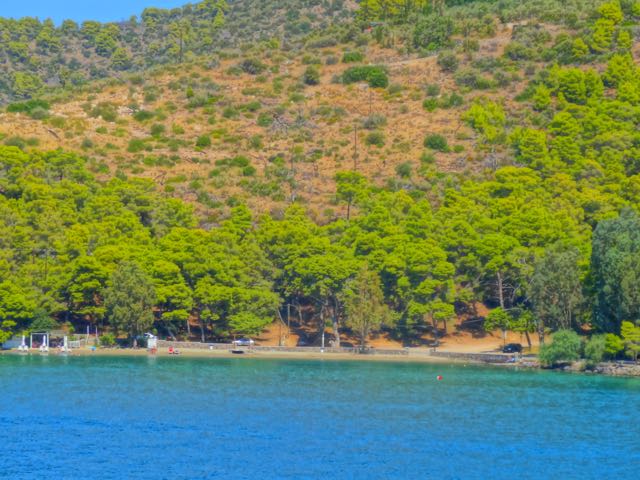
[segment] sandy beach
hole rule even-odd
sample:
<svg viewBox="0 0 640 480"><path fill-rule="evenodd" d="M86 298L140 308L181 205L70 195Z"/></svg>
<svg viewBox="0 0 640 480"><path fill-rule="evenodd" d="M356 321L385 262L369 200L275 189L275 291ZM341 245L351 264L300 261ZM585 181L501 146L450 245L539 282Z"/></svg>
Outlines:
<svg viewBox="0 0 640 480"><path fill-rule="evenodd" d="M179 354L170 354L167 349L160 349L156 354L151 354L145 349L99 348L95 350L87 348L73 349L69 354L62 354L57 351L51 351L47 354L43 354L36 350L25 353L14 350L0 352L1 355L65 356L76 357L104 356L125 357L157 357L178 358L182 357L197 358L225 358L248 359L286 359L344 361L387 362L410 363L480 363L469 360L431 356L423 353L417 353L406 355L398 355L379 353L373 355L324 352L281 352L248 350L242 354L233 354L231 350L183 349L179 350Z"/></svg>

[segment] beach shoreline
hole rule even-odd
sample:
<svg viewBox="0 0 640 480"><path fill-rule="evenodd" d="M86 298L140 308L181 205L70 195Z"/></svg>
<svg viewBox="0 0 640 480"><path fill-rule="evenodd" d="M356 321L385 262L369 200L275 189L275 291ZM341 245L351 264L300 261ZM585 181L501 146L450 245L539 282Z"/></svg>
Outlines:
<svg viewBox="0 0 640 480"><path fill-rule="evenodd" d="M229 350L216 349L212 350L204 349L178 349L179 354L171 354L167 349L160 349L154 355L145 349L107 348L100 348L93 350L86 348L79 348L66 354L53 350L46 354L37 351L23 352L12 350L0 352L0 355L25 356L87 357L119 357L178 358L182 357L193 358L209 358L213 359L226 358L249 359L283 359L373 362L420 363L449 364L457 364L468 363L483 364L484 362L454 358L433 356L426 354L416 354L400 355L379 353L373 354L363 354L324 352L284 352L247 350L242 354L236 354Z"/></svg>
<svg viewBox="0 0 640 480"><path fill-rule="evenodd" d="M54 350L44 354L36 350L25 352L14 350L0 351L0 356L31 356L67 358L71 357L84 358L92 357L135 358L171 358L216 359L263 360L336 361L411 364L470 365L479 365L523 369L528 370L541 368L536 364L527 361L517 362L500 362L484 361L468 357L467 358L431 355L423 352L411 352L407 355L387 354L382 353L370 354L338 353L334 352L266 351L247 350L242 354L236 354L230 350L218 349L179 349L179 354L172 354L166 349L162 349L155 353L150 353L147 349L119 348L99 348L95 350L88 348L80 348L64 354ZM604 362L592 370L577 369L577 364L571 367L549 369L558 372L623 377L640 377L640 366L622 366L614 362Z"/></svg>

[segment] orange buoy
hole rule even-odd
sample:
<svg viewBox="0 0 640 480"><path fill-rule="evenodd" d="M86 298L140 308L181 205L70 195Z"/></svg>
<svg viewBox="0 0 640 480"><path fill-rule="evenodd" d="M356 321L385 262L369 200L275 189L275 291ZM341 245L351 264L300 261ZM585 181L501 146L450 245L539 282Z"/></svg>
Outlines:
<svg viewBox="0 0 640 480"><path fill-rule="evenodd" d="M443 380L443 376L441 375L439 375L436 377L438 381L439 381Z"/></svg>

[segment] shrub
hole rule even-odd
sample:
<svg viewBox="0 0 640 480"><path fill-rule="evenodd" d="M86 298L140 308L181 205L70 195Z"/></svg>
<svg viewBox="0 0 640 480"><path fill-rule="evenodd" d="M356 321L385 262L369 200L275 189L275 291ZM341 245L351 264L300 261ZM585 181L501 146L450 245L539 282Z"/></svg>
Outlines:
<svg viewBox="0 0 640 480"><path fill-rule="evenodd" d="M140 110L136 112L135 112L133 116L134 119L139 122L143 122L148 120L154 117L154 113L144 110Z"/></svg>
<svg viewBox="0 0 640 480"><path fill-rule="evenodd" d="M307 65L319 65L322 63L320 58L310 55L307 54L302 57L301 62L302 64Z"/></svg>
<svg viewBox="0 0 640 480"><path fill-rule="evenodd" d="M25 113L34 119L39 120L45 119L49 117L49 110L50 106L49 103L43 100L34 100L36 99L24 102L9 104L7 107L7 112L16 112Z"/></svg>
<svg viewBox="0 0 640 480"><path fill-rule="evenodd" d="M240 155L233 158L228 161L228 164L233 167L244 168L250 165L250 162L248 158Z"/></svg>
<svg viewBox="0 0 640 480"><path fill-rule="evenodd" d="M318 85L320 82L320 74L317 68L313 67L314 66L309 66L305 71L303 75L303 82L307 85Z"/></svg>
<svg viewBox="0 0 640 480"><path fill-rule="evenodd" d="M344 63L355 63L362 62L364 58L364 55L360 52L354 51L350 51L352 52L346 52L343 54L342 61Z"/></svg>
<svg viewBox="0 0 640 480"><path fill-rule="evenodd" d="M449 152L449 147L446 138L441 135L437 134L433 134L427 136L424 141L424 146L433 150L444 152Z"/></svg>
<svg viewBox="0 0 640 480"><path fill-rule="evenodd" d="M49 111L45 109L40 107L37 107L30 111L30 117L36 120L42 120L48 117L49 115Z"/></svg>
<svg viewBox="0 0 640 480"><path fill-rule="evenodd" d="M197 94L189 99L187 103L187 109L193 109L203 107L210 103L211 99L208 95L202 94Z"/></svg>
<svg viewBox="0 0 640 480"><path fill-rule="evenodd" d="M605 345L604 347L606 356L609 358L617 358L624 350L624 341L618 336L611 333L605 334Z"/></svg>
<svg viewBox="0 0 640 480"><path fill-rule="evenodd" d="M388 86L389 82L387 74L384 70L380 69L373 69L369 74L367 80L370 87L375 88L385 88Z"/></svg>
<svg viewBox="0 0 640 480"><path fill-rule="evenodd" d="M237 118L239 114L238 109L233 106L229 106L225 107L222 113L222 116L227 119L230 119Z"/></svg>
<svg viewBox="0 0 640 480"><path fill-rule="evenodd" d="M384 140L384 135L380 132L376 131L368 134L364 142L368 145L374 145L380 148L380 147L384 146L385 141Z"/></svg>
<svg viewBox="0 0 640 480"><path fill-rule="evenodd" d="M412 171L412 167L410 162L403 162L396 167L396 174L402 178L409 178L411 175Z"/></svg>
<svg viewBox="0 0 640 480"><path fill-rule="evenodd" d="M389 85L388 89L387 90L390 95L396 95L402 92L404 88L401 84L394 83L394 84Z"/></svg>
<svg viewBox="0 0 640 480"><path fill-rule="evenodd" d="M363 119L362 124L363 128L370 130L373 130L386 125L387 121L385 116L380 114L373 114Z"/></svg>
<svg viewBox="0 0 640 480"><path fill-rule="evenodd" d="M267 112L263 112L258 115L257 124L262 127L270 127L273 122L273 115Z"/></svg>
<svg viewBox="0 0 640 480"><path fill-rule="evenodd" d="M448 72L454 72L458 69L459 62L454 52L450 51L444 51L439 54L437 60L438 65L440 66L443 71Z"/></svg>
<svg viewBox="0 0 640 480"><path fill-rule="evenodd" d="M146 146L144 140L140 139L131 139L128 144L127 151L131 153L136 153L145 150Z"/></svg>
<svg viewBox="0 0 640 480"><path fill-rule="evenodd" d="M8 139L4 140L4 144L8 146L14 146L22 150L27 146L26 142L23 138L18 136L13 136L15 137L6 138Z"/></svg>
<svg viewBox="0 0 640 480"><path fill-rule="evenodd" d="M110 333L103 333L100 337L100 345L103 347L113 347L116 343L116 336Z"/></svg>
<svg viewBox="0 0 640 480"><path fill-rule="evenodd" d="M580 358L581 340L579 336L574 332L570 330L559 330L554 336L551 344L543 345L540 350L539 359L541 364L548 367L556 365L560 363L568 362L572 362Z"/></svg>
<svg viewBox="0 0 640 480"><path fill-rule="evenodd" d="M305 100L305 95L299 92L294 92L289 95L289 99L290 101L295 103L299 103Z"/></svg>
<svg viewBox="0 0 640 480"><path fill-rule="evenodd" d="M43 100L36 99L33 99L23 102L12 103L7 105L7 112L16 113L26 113L30 115L34 110L38 109L42 109L48 111L50 108L50 104Z"/></svg>
<svg viewBox="0 0 640 480"><path fill-rule="evenodd" d="M437 84L430 84L426 86L426 95L430 97L435 97L439 95L440 93L440 86Z"/></svg>
<svg viewBox="0 0 640 480"><path fill-rule="evenodd" d="M155 91L149 91L144 93L144 102L147 103L152 103L156 101L158 97L158 93Z"/></svg>
<svg viewBox="0 0 640 480"><path fill-rule="evenodd" d="M435 158L431 153L423 152L420 158L420 162L425 165L430 165L435 163Z"/></svg>
<svg viewBox="0 0 640 480"><path fill-rule="evenodd" d="M264 146L263 140L261 135L254 135L250 137L249 142L250 147L254 149L262 149Z"/></svg>
<svg viewBox="0 0 640 480"><path fill-rule="evenodd" d="M196 147L201 148L207 148L209 147L213 144L209 135L202 135L197 138L196 143Z"/></svg>
<svg viewBox="0 0 640 480"><path fill-rule="evenodd" d="M313 49L318 48L323 48L332 47L338 44L338 40L333 36L325 36L309 41L307 44L308 47Z"/></svg>
<svg viewBox="0 0 640 480"><path fill-rule="evenodd" d="M451 94L447 96L443 96L439 103L440 107L447 109L463 105L465 99L460 95L452 91Z"/></svg>
<svg viewBox="0 0 640 480"><path fill-rule="evenodd" d="M422 105L424 109L430 112L431 112L437 109L438 105L438 100L434 98L428 98L424 100Z"/></svg>
<svg viewBox="0 0 640 480"><path fill-rule="evenodd" d="M479 41L476 39L466 38L463 40L462 47L463 51L468 54L472 52L476 52L479 51L480 45L479 46Z"/></svg>
<svg viewBox="0 0 640 480"><path fill-rule="evenodd" d="M104 120L108 122L115 122L117 119L117 111L115 106L106 102L104 102L99 104L90 112L90 116L95 118L100 117Z"/></svg>
<svg viewBox="0 0 640 480"><path fill-rule="evenodd" d="M262 107L262 105L260 101L256 100L254 100L242 106L242 109L251 112L255 112L259 111Z"/></svg>
<svg viewBox="0 0 640 480"><path fill-rule="evenodd" d="M253 75L257 75L261 73L266 69L266 65L256 59L246 59L239 64L239 68L245 73Z"/></svg>
<svg viewBox="0 0 640 480"><path fill-rule="evenodd" d="M594 335L586 344L584 350L584 355L587 360L588 365L593 366L602 361L605 354L605 343L606 345L605 335Z"/></svg>
<svg viewBox="0 0 640 480"><path fill-rule="evenodd" d="M158 137L164 134L166 130L165 126L161 124L153 124L150 130L151 135L155 137Z"/></svg>
<svg viewBox="0 0 640 480"><path fill-rule="evenodd" d="M494 82L490 79L484 77L478 73L472 70L467 70L462 71L458 72L455 77L456 84L474 89L486 89L494 87Z"/></svg>
<svg viewBox="0 0 640 480"><path fill-rule="evenodd" d="M50 124L51 125L58 128L64 128L66 124L66 121L64 117L52 117L48 120ZM106 129L104 126L105 130L106 132Z"/></svg>
<svg viewBox="0 0 640 480"><path fill-rule="evenodd" d="M342 82L348 84L366 81L372 88L387 88L389 81L385 68L381 66L355 66L347 69L342 75Z"/></svg>
<svg viewBox="0 0 640 480"><path fill-rule="evenodd" d="M248 165L242 169L242 175L245 176L254 176L256 172L256 168L250 165Z"/></svg>
<svg viewBox="0 0 640 480"><path fill-rule="evenodd" d="M536 51L532 48L526 46L519 42L514 41L507 45L504 52L505 56L515 61L532 60L536 58Z"/></svg>
<svg viewBox="0 0 640 480"><path fill-rule="evenodd" d="M443 17L439 15L429 15L420 20L415 27L413 34L413 39L414 47L433 51L444 47L449 44L449 36L453 33L454 23L450 17Z"/></svg>
<svg viewBox="0 0 640 480"><path fill-rule="evenodd" d="M92 140L88 138L84 138L81 144L81 148L84 149L88 149L93 148L94 144Z"/></svg>

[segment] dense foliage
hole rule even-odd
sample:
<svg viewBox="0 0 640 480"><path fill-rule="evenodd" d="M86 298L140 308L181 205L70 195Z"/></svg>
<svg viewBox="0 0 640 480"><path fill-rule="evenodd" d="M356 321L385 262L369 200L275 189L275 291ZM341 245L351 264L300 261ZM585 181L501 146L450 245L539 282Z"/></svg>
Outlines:
<svg viewBox="0 0 640 480"><path fill-rule="evenodd" d="M456 316L477 317L480 303L490 307L484 328L544 335L559 330L555 342L541 351L548 365L574 359L583 349L575 334L587 326L599 334L583 350L592 359L639 354L640 299L637 288L640 277L640 70L633 56L640 2L618 1L385 2L361 1L357 22L376 29L375 37L383 44L397 26L412 25L403 47L410 51L441 51L438 64L463 95L476 89L492 91L494 96L474 95L461 116L474 142L471 157L480 167L470 174L443 173L434 167L431 152L448 153L455 149L442 134L426 132L419 173L409 164L397 165L398 179L389 179L384 188L373 184L359 171L343 170L336 175L335 203L346 211L327 222L315 222L302 204L292 201L286 210L259 217L238 201L227 218L212 225L195 216L189 204L158 194L151 182L119 175L108 181L97 181L79 156L58 151L44 153L3 146L0 150L0 274L0 338L43 321L100 324L134 336L151 327L166 336L191 335L192 325L200 325L201 339L256 333L293 306L300 318L322 332L329 323L338 345L344 328L352 330L364 347L368 334L383 330L408 344L420 342L428 331L437 337ZM558 22L571 29L554 36L533 21L516 27L504 52L472 62L470 68L459 69L459 59L478 50L471 42L456 42L456 34L493 35L497 16L505 22L528 18ZM367 82L391 97L403 87L390 85L386 66L360 64L344 68L336 83ZM189 25L213 25L226 8L220 1L181 8L175 15L193 15ZM367 146L385 148L384 116L371 112L363 122ZM464 98L454 91L440 97L438 88L427 87L426 109L461 107ZM193 45L179 23L172 27L175 61L181 61ZM495 90L506 86L525 71L515 107L496 98ZM28 97L39 78L28 72L15 72L14 95ZM239 71L257 77L268 68L259 58L247 57L237 63ZM310 57L300 81L308 86L320 83L319 64ZM11 110L32 114L49 106L38 99L11 105ZM245 156L223 161L242 168L249 178L254 172ZM92 47L98 56L119 46L96 39ZM345 50L343 63L363 63L363 55ZM198 136L197 149L212 148L211 135ZM332 37L316 37L314 47L334 46ZM144 145L131 140L129 151L144 150ZM96 116L110 115L109 108L97 106ZM227 106L222 116L238 115ZM163 135L162 124L151 135ZM134 38L146 29L136 26Z"/></svg>
<svg viewBox="0 0 640 480"><path fill-rule="evenodd" d="M203 56L210 63L223 47L235 47L241 42L276 38L276 42L295 39L308 34L315 28L324 28L331 24L338 24L351 17L343 0L275 0L271 1L241 0L203 0L174 9L146 8L139 17L134 16L124 22L106 23L85 20L81 25L69 19L56 26L50 19L42 21L36 18L0 19L0 100L27 98L39 95L50 86L77 86L93 79L117 76L126 71L137 71L156 65L181 62Z"/></svg>

